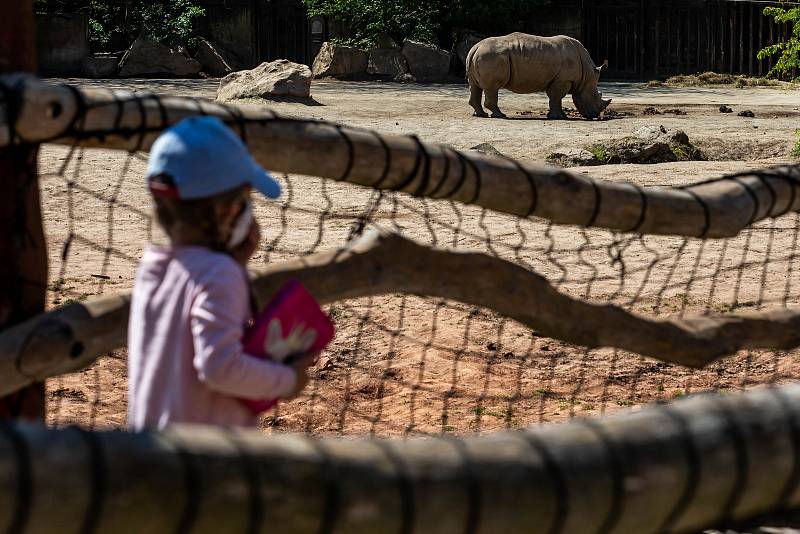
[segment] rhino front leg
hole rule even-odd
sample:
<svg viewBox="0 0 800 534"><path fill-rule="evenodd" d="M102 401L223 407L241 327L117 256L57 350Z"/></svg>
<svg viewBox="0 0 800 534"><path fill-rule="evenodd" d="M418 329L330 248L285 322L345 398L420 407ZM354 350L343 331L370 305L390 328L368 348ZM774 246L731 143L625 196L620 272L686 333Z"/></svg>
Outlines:
<svg viewBox="0 0 800 534"><path fill-rule="evenodd" d="M485 107L491 111L491 118L506 118L506 115L499 109L498 102L498 98L499 88L484 88L485 96Z"/></svg>
<svg viewBox="0 0 800 534"><path fill-rule="evenodd" d="M488 117L481 104L481 99L483 94L483 90L479 86L470 84L470 97L469 104L473 107L474 111L473 115L476 117Z"/></svg>
<svg viewBox="0 0 800 534"><path fill-rule="evenodd" d="M567 117L562 108L562 100L569 92L571 88L571 83L567 82L555 82L546 90L549 98L549 106L548 119L562 120L567 119Z"/></svg>

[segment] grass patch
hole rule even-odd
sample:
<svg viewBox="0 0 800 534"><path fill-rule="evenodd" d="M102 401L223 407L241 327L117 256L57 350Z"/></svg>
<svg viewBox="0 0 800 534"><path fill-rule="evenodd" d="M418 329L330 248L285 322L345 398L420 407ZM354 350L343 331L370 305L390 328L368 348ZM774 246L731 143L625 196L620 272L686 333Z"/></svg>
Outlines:
<svg viewBox="0 0 800 534"><path fill-rule="evenodd" d="M513 415L514 414L513 409L509 408L506 409L501 412L492 411L483 406L474 406L471 410L473 413L479 416L484 416L484 415L508 421L512 421Z"/></svg>
<svg viewBox="0 0 800 534"><path fill-rule="evenodd" d="M736 311L741 308L754 307L757 303L753 301L745 301L743 302L725 303L721 304L717 304L713 306L713 310L721 314L732 313Z"/></svg>
<svg viewBox="0 0 800 534"><path fill-rule="evenodd" d="M758 87L791 88L797 87L794 84L764 77L750 77L742 75L738 75L724 74L712 72L706 72L700 74L682 75L672 76L663 81L656 80L650 81L647 85L652 88L663 87L667 86L672 87L686 87L731 86L738 88Z"/></svg>
<svg viewBox="0 0 800 534"><path fill-rule="evenodd" d="M601 144L594 144L586 147L585 149L589 152L599 161L603 163L617 163L621 161L621 155L611 147Z"/></svg>
<svg viewBox="0 0 800 534"><path fill-rule="evenodd" d="M90 297L90 294L86 293L81 293L81 294L73 298L66 299L64 302L64 305L67 305L82 302L86 300Z"/></svg>
<svg viewBox="0 0 800 534"><path fill-rule="evenodd" d="M797 139L795 143L794 148L792 152L792 156L800 158L800 129L799 129L795 131L795 135Z"/></svg>

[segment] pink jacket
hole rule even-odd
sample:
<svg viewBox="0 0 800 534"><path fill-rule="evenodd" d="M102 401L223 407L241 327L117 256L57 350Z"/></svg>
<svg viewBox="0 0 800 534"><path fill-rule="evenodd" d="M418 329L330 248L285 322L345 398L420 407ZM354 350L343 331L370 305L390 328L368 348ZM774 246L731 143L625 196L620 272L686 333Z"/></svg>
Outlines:
<svg viewBox="0 0 800 534"><path fill-rule="evenodd" d="M286 366L250 356L243 352L241 342L246 323L250 317L248 280L245 270L229 256L203 247L168 247L148 246L138 267L132 299L128 338L128 367L129 375L128 424L131 429L161 428L173 422L195 423L225 426L255 426L258 418L236 398L259 399L283 397L294 388L296 377L294 370Z"/></svg>

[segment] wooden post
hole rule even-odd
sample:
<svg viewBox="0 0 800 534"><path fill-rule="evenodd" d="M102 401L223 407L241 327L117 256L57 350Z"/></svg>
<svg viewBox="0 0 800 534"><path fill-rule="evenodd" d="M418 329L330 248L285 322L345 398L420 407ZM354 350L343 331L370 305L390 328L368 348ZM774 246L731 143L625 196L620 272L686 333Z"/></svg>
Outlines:
<svg viewBox="0 0 800 534"><path fill-rule="evenodd" d="M19 144L0 149L0 259L0 329L6 328L42 312L44 308L47 278L47 259L42 224L36 163L39 145ZM36 68L33 5L33 0L19 0L12 2L4 2L0 14L0 72L34 72ZM44 384L36 383L8 397L0 399L0 420L19 419L44 420Z"/></svg>

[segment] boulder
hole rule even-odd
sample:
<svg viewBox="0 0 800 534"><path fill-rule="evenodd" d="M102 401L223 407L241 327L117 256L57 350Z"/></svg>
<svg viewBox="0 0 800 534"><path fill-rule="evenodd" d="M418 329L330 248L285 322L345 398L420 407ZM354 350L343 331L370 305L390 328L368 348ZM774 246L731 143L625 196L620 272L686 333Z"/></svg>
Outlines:
<svg viewBox="0 0 800 534"><path fill-rule="evenodd" d="M641 139L648 140L653 140L657 139L663 135L667 133L667 129L662 125L660 126L642 126L637 129L633 132L634 137Z"/></svg>
<svg viewBox="0 0 800 534"><path fill-rule="evenodd" d="M245 98L268 98L280 97L309 98L312 75L311 71L306 65L295 63L284 59L271 62L266 62L251 70L234 72L221 79L217 94L217 100L224 101Z"/></svg>
<svg viewBox="0 0 800 534"><path fill-rule="evenodd" d="M407 40L404 44L402 50L403 55L408 63L411 74L415 77L418 82L442 82L448 79L451 57L450 53L431 45Z"/></svg>
<svg viewBox="0 0 800 534"><path fill-rule="evenodd" d="M96 55L85 58L82 62L81 69L84 76L91 78L109 78L114 76L118 70L119 58L115 55Z"/></svg>
<svg viewBox="0 0 800 534"><path fill-rule="evenodd" d="M689 137L683 130L668 130L662 125L660 126L643 126L635 130L633 134L635 138L647 141L656 141L667 144L674 143L682 145L690 145Z"/></svg>
<svg viewBox="0 0 800 534"><path fill-rule="evenodd" d="M549 154L546 159L550 164L562 167L572 167L595 166L602 164L595 155L587 150L583 149L570 148L565 150L560 151Z"/></svg>
<svg viewBox="0 0 800 534"><path fill-rule="evenodd" d="M152 76L157 75L175 77L194 77L200 72L201 66L198 61L189 57L181 50L172 48L149 37L139 36L120 61L120 76L126 77L139 76Z"/></svg>
<svg viewBox="0 0 800 534"><path fill-rule="evenodd" d="M405 58L398 49L390 48L374 48L369 50L369 59L367 69L368 74L380 76L387 76L393 79L397 79L409 72L408 64Z"/></svg>
<svg viewBox="0 0 800 534"><path fill-rule="evenodd" d="M195 57L200 63L204 72L212 76L221 77L231 73L235 70L228 62L219 50L211 43L205 39L201 39Z"/></svg>
<svg viewBox="0 0 800 534"><path fill-rule="evenodd" d="M458 39L454 48L454 52L461 66L465 66L466 62L466 58L469 52L474 45L481 41L484 37L472 32L464 32Z"/></svg>
<svg viewBox="0 0 800 534"><path fill-rule="evenodd" d="M386 33L380 33L375 39L373 43L373 48L387 48L400 49L400 47L392 37Z"/></svg>
<svg viewBox="0 0 800 534"><path fill-rule="evenodd" d="M359 49L352 47L336 45L326 41L322 46L320 51L313 63L312 71L315 78L333 77L336 78L349 78L362 76L366 72L368 61L368 57L367 53Z"/></svg>

